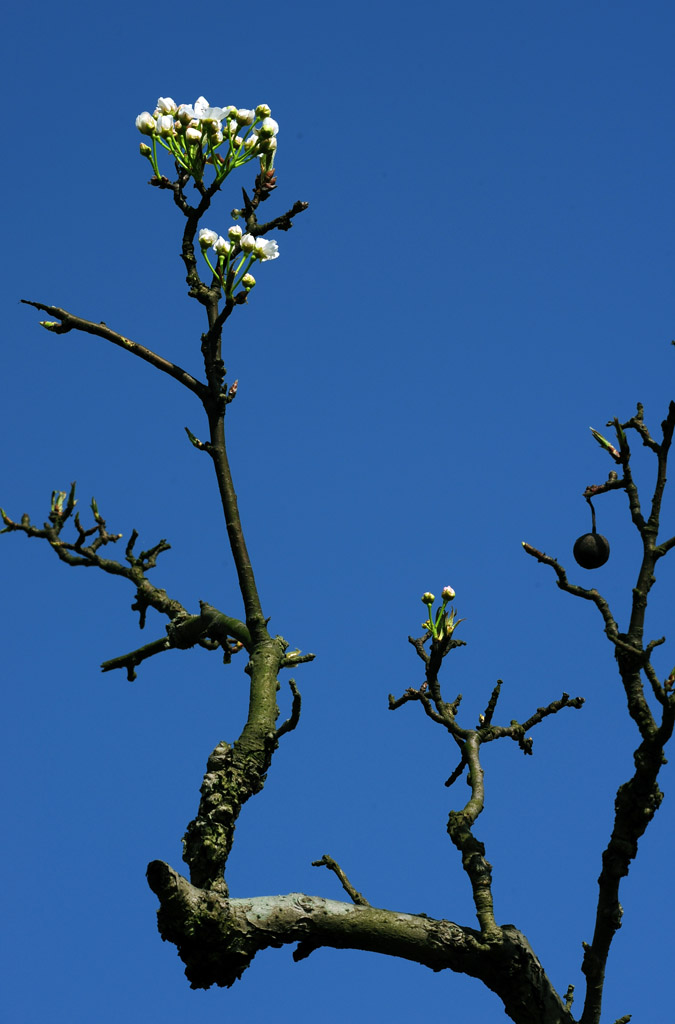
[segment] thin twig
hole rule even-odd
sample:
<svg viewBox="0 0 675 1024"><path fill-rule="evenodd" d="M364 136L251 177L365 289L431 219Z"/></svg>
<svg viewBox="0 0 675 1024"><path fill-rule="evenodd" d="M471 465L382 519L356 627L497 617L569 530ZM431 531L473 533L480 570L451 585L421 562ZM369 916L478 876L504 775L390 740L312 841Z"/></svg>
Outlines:
<svg viewBox="0 0 675 1024"><path fill-rule="evenodd" d="M175 364L142 345L112 330L104 323L94 323L58 307L44 304L30 300L23 299L20 301L59 319L62 323L41 322L46 329L59 334L66 333L73 329L100 337L132 353L173 378L201 398L206 395L206 386L179 366Z"/></svg>
<svg viewBox="0 0 675 1024"><path fill-rule="evenodd" d="M345 890L356 905L366 906L370 906L370 904L363 895L352 886L344 872L333 858L328 855L324 855L320 860L312 862L312 866L325 866L336 874Z"/></svg>

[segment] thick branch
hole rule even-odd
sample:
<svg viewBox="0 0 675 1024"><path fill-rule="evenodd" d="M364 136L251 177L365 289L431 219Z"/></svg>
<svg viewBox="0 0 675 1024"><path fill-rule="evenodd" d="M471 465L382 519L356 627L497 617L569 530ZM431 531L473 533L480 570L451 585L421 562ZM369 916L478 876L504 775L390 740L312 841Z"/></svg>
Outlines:
<svg viewBox="0 0 675 1024"><path fill-rule="evenodd" d="M446 969L478 978L502 1000L508 1017L519 1024L573 1024L572 1016L552 986L524 936L512 925L503 926L491 942L484 942L478 932L449 921L315 897L300 893L233 900L195 888L165 863L156 860L148 866L148 883L159 899L158 926L163 938L176 944L192 987L231 986L251 963L259 950L299 942L294 959L299 960L321 945L338 949L359 949L407 959L437 971Z"/></svg>
<svg viewBox="0 0 675 1024"><path fill-rule="evenodd" d="M184 839L183 859L190 867L191 881L197 886L228 893L223 877L225 867L234 839L236 821L244 803L263 788L278 738L275 727L279 712L276 701L277 677L286 645L280 637L256 643L247 669L251 678L248 716L243 731L232 747L223 741L210 754L201 789L201 798L196 818L188 825Z"/></svg>
<svg viewBox="0 0 675 1024"><path fill-rule="evenodd" d="M615 802L615 820L610 841L602 856L602 870L598 880L599 892L593 941L585 949L582 970L587 979L587 995L580 1024L599 1024L606 964L612 940L620 927L623 912L619 899L619 888L621 880L628 872L631 860L637 856L638 842L658 809L663 797L657 782L658 773L665 762L663 747L671 737L675 718L675 697L671 697L664 712L663 723L656 737L643 741L634 754L635 772L631 779L619 787Z"/></svg>

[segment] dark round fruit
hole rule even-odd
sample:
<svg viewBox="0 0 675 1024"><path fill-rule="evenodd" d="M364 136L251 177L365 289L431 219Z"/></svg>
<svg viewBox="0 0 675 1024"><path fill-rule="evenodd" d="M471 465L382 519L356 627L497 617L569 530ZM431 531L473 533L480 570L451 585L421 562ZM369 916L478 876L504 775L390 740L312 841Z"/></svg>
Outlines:
<svg viewBox="0 0 675 1024"><path fill-rule="evenodd" d="M605 564L609 558L610 546L606 537L596 533L587 533L578 538L574 545L573 552L575 559L579 565L586 569L595 569Z"/></svg>

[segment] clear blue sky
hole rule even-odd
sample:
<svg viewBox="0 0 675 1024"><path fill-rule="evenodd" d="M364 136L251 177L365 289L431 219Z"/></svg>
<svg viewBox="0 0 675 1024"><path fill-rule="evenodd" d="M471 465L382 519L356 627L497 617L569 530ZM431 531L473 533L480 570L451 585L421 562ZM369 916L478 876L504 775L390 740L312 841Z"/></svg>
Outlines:
<svg viewBox="0 0 675 1024"><path fill-rule="evenodd" d="M182 428L204 429L199 409L177 384L94 337L46 335L20 297L53 303L116 328L197 373L202 310L186 297L178 251L182 218L165 193L149 188L133 119L161 96L251 107L266 101L280 124L276 213L302 198L312 206L279 238L281 258L261 268L249 308L238 309L227 335L226 363L241 385L228 422L240 504L270 626L318 660L295 674L305 699L301 728L282 743L264 792L242 812L229 877L233 896L300 891L342 898L336 879L309 863L329 852L373 904L474 924L469 889L444 826L465 790L442 787L455 764L455 746L412 705L390 714L386 697L422 680L407 634L420 632L422 591L454 586L466 646L446 661L446 693L463 692L466 724L474 724L498 676L505 680L499 720L522 719L566 690L587 702L536 729L533 759L504 742L484 750L488 806L476 829L494 867L496 919L522 928L560 990L580 982L581 942L591 938L600 851L609 834L614 790L631 772L632 733L597 610L556 590L551 573L522 554L522 539L558 556L578 582L600 587L623 625L639 549L621 493L598 500L598 526L613 544L611 562L592 576L573 566L571 544L591 526L581 492L612 468L587 430L631 415L638 399L655 431L673 394L673 9L671 3L525 2L223 4L202 8L124 0L112 5L26 3L5 15L5 241L2 507L44 521L51 491L78 479L82 507L94 493L111 530L171 541L154 580L193 610L201 598L237 615L239 608L209 465L187 442ZM99 671L99 663L163 632L158 617L140 635L124 582L62 566L41 543L7 535L2 540L5 704L3 722L6 1019L10 1024L234 1021L330 1024L447 1019L485 1024L503 1020L501 1003L473 980L367 954L322 950L294 966L290 948L261 954L234 990L190 991L173 946L160 943L144 867L156 857L181 867L180 838L195 809L205 760L215 743L237 735L245 708L245 680L204 652L167 654L142 667L137 682ZM666 798L623 888L624 921L607 971L606 1021L632 1011L634 1024L665 1024L671 1016L675 780L671 763L662 774ZM649 637L671 630L675 567L660 566ZM224 194L208 227L226 228L246 172ZM672 635L653 660L664 675L675 661Z"/></svg>

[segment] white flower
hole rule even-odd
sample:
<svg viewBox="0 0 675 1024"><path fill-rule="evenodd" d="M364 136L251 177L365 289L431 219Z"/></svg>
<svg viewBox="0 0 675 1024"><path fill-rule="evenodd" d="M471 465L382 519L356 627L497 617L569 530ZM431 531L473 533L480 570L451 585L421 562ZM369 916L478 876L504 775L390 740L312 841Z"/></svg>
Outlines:
<svg viewBox="0 0 675 1024"><path fill-rule="evenodd" d="M255 113L253 110L242 108L243 109L238 109L235 115L237 122L244 125L253 123L255 119Z"/></svg>
<svg viewBox="0 0 675 1024"><path fill-rule="evenodd" d="M201 141L202 133L194 126L190 125L185 132L185 136L188 141L193 142L197 142Z"/></svg>
<svg viewBox="0 0 675 1024"><path fill-rule="evenodd" d="M250 234L244 234L240 241L240 246L242 251L246 253L251 253L255 250L256 244L256 239Z"/></svg>
<svg viewBox="0 0 675 1024"><path fill-rule="evenodd" d="M255 278L250 274L248 273L242 276L241 283L247 290L249 290L254 287L256 283Z"/></svg>
<svg viewBox="0 0 675 1024"><path fill-rule="evenodd" d="M253 132L245 141L244 145L245 151L249 152L254 149L258 142L258 136Z"/></svg>
<svg viewBox="0 0 675 1024"><path fill-rule="evenodd" d="M206 249L213 245L217 241L219 237L217 233L209 229L204 228L199 231L199 243L202 249Z"/></svg>
<svg viewBox="0 0 675 1024"><path fill-rule="evenodd" d="M187 125L194 117L194 111L192 105L181 104L177 109L175 116L177 120L181 122L183 125Z"/></svg>
<svg viewBox="0 0 675 1024"><path fill-rule="evenodd" d="M241 226L237 225L232 225L228 230L228 236L233 242L237 242L242 236L243 232Z"/></svg>
<svg viewBox="0 0 675 1024"><path fill-rule="evenodd" d="M256 107L255 112L258 118L264 118L268 117L271 113L271 108L266 104L261 104Z"/></svg>
<svg viewBox="0 0 675 1024"><path fill-rule="evenodd" d="M255 255L262 261L266 261L275 259L279 256L278 245L275 240L259 238L255 243Z"/></svg>
<svg viewBox="0 0 675 1024"><path fill-rule="evenodd" d="M173 99L169 97L160 97L157 102L157 107L161 114L175 114L178 108Z"/></svg>
<svg viewBox="0 0 675 1024"><path fill-rule="evenodd" d="M216 254L220 256L228 254L231 248L231 243L221 236L220 235L213 244L213 248Z"/></svg>
<svg viewBox="0 0 675 1024"><path fill-rule="evenodd" d="M173 135L175 132L173 118L171 115L162 115L157 118L157 126L156 130L159 135L166 137Z"/></svg>
<svg viewBox="0 0 675 1024"><path fill-rule="evenodd" d="M270 117L265 117L260 128L260 134L268 136L276 136L279 130L279 126L276 120Z"/></svg>
<svg viewBox="0 0 675 1024"><path fill-rule="evenodd" d="M200 96L196 101L193 107L193 116L200 119L202 118L205 111L209 108L209 104L205 97Z"/></svg>
<svg viewBox="0 0 675 1024"><path fill-rule="evenodd" d="M146 111L140 114L136 119L135 124L137 128L141 133L151 135L154 133L156 126L155 120L150 113Z"/></svg>

